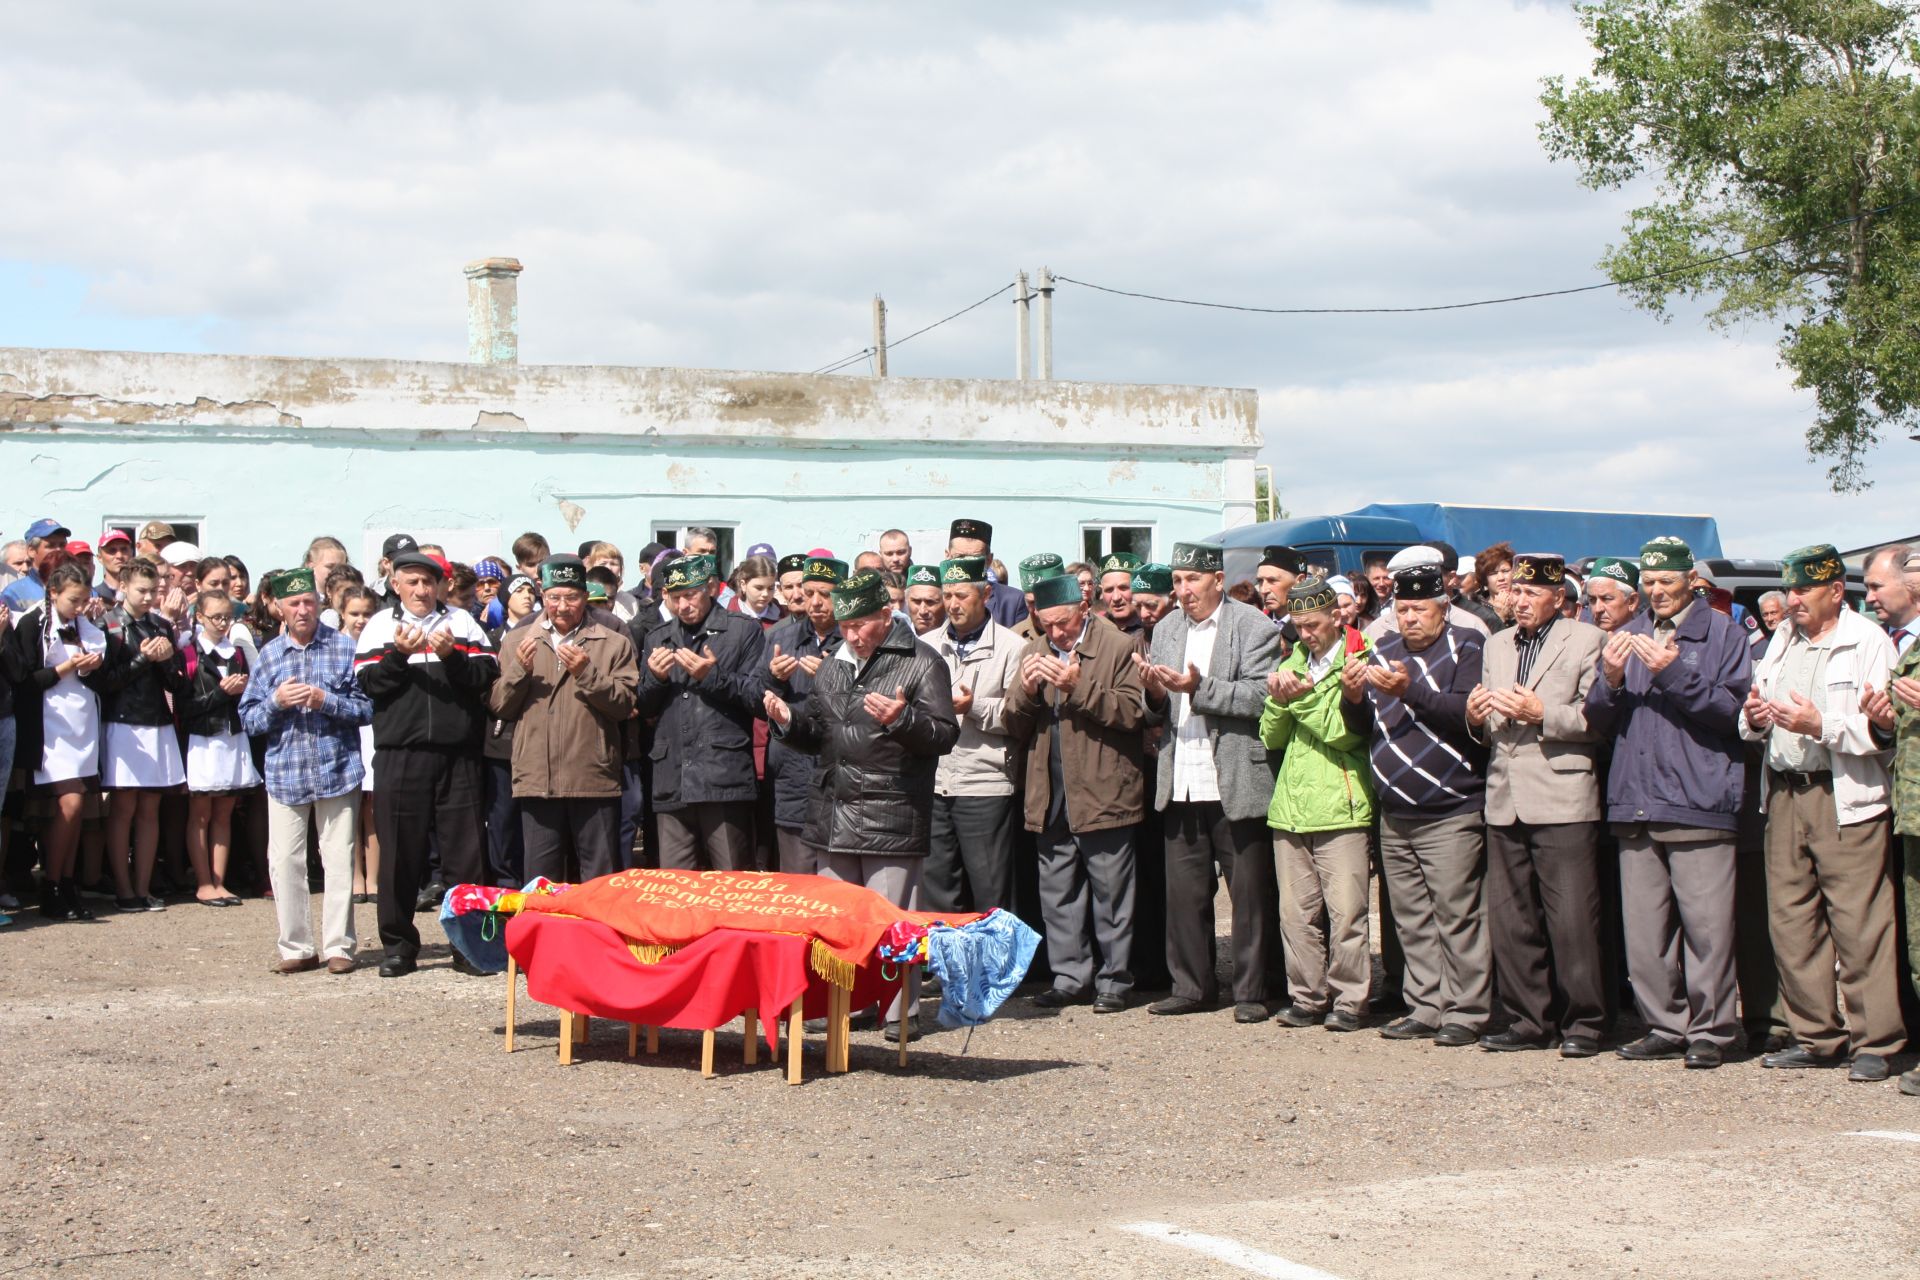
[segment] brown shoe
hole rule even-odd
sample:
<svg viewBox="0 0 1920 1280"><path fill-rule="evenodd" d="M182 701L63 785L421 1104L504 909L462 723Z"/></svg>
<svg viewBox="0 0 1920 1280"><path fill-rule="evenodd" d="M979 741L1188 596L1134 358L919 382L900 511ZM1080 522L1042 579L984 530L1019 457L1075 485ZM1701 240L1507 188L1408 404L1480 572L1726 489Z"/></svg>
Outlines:
<svg viewBox="0 0 1920 1280"><path fill-rule="evenodd" d="M314 956L280 960L270 968L270 972L280 975L287 975L314 970L320 967L320 960Z"/></svg>
<svg viewBox="0 0 1920 1280"><path fill-rule="evenodd" d="M327 973L334 975L343 975L354 971L357 967L357 963L353 958L345 956L336 956L329 959L326 963Z"/></svg>

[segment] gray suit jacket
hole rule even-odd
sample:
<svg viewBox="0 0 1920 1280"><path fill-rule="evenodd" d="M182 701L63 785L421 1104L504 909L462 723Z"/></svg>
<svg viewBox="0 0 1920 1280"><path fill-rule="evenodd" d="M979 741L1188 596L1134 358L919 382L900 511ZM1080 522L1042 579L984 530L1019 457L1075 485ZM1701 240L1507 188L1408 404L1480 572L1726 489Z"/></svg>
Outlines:
<svg viewBox="0 0 1920 1280"><path fill-rule="evenodd" d="M1601 817L1600 789L1596 763L1598 735L1588 725L1585 707L1587 694L1596 676L1605 636L1596 626L1563 617L1550 628L1525 683L1544 703L1544 719L1540 725L1520 725L1494 713L1474 736L1490 744L1485 813L1489 825L1542 824L1594 821ZM1490 689L1509 688L1517 682L1519 630L1510 627L1487 639L1484 650L1482 684Z"/></svg>
<svg viewBox="0 0 1920 1280"><path fill-rule="evenodd" d="M1230 819L1265 819L1273 796L1276 773L1268 751L1259 738L1258 724L1266 700L1266 678L1279 664L1280 632L1262 611L1227 597L1222 603L1209 673L1192 695L1192 709L1206 717L1224 813ZM1154 627L1149 661L1185 672L1189 619L1177 607ZM1171 726L1159 752L1154 808L1164 811L1172 795L1174 746ZM1170 714L1171 698L1149 711L1163 718Z"/></svg>

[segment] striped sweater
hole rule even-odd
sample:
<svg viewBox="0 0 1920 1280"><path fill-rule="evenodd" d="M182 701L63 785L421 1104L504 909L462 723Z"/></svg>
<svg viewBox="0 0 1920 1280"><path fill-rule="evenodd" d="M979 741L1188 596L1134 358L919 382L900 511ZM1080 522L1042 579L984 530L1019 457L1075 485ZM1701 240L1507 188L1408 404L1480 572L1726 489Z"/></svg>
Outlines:
<svg viewBox="0 0 1920 1280"><path fill-rule="evenodd" d="M1351 729L1369 737L1369 751L1380 810L1400 817L1441 818L1480 810L1484 804L1486 751L1469 736L1465 711L1468 694L1481 681L1484 638L1467 629L1453 625L1425 651L1410 653L1397 630L1377 640L1380 663L1404 662L1412 683L1401 698L1390 697L1369 686L1360 703L1343 701L1343 712Z"/></svg>

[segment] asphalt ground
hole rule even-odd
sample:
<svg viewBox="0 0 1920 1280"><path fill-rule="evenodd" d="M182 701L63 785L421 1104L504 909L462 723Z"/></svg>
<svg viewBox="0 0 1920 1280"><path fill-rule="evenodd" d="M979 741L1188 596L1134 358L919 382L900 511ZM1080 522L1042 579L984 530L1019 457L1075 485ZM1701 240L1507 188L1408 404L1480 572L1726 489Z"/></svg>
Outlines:
<svg viewBox="0 0 1920 1280"><path fill-rule="evenodd" d="M556 1065L557 1016L521 995L516 1053L503 1053L504 980L456 976L430 916L424 969L399 981L359 972L274 977L270 903L173 910L82 924L20 924L0 935L1 1276L821 1276L1341 1276L1920 1275L1920 1099L1829 1072L1766 1072L1749 1058L1712 1072L1543 1053L1505 1055L1309 1029L1235 1025L1229 1011L1172 1019L1076 1008L1045 1015L1016 1000L986 1028L929 1033L902 1072L875 1031L855 1033L850 1074L821 1075L816 1037L803 1086L787 1087L780 1067L742 1065L739 1027L720 1033L718 1078L699 1077L697 1033L666 1032L659 1056L626 1059L624 1029L601 1024L571 1069Z"/></svg>

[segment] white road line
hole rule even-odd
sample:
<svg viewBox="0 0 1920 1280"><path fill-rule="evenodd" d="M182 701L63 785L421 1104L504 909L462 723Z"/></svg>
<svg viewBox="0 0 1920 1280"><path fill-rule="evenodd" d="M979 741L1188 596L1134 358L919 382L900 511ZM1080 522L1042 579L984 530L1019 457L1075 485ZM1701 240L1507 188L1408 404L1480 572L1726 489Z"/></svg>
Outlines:
<svg viewBox="0 0 1920 1280"><path fill-rule="evenodd" d="M1845 1135L1913 1143L1920 1143L1920 1133L1897 1131L1854 1131Z"/></svg>
<svg viewBox="0 0 1920 1280"><path fill-rule="evenodd" d="M1250 1273L1274 1280L1339 1280L1329 1273L1245 1246L1229 1239L1188 1231L1168 1223L1144 1221L1119 1225L1121 1230L1195 1251Z"/></svg>

